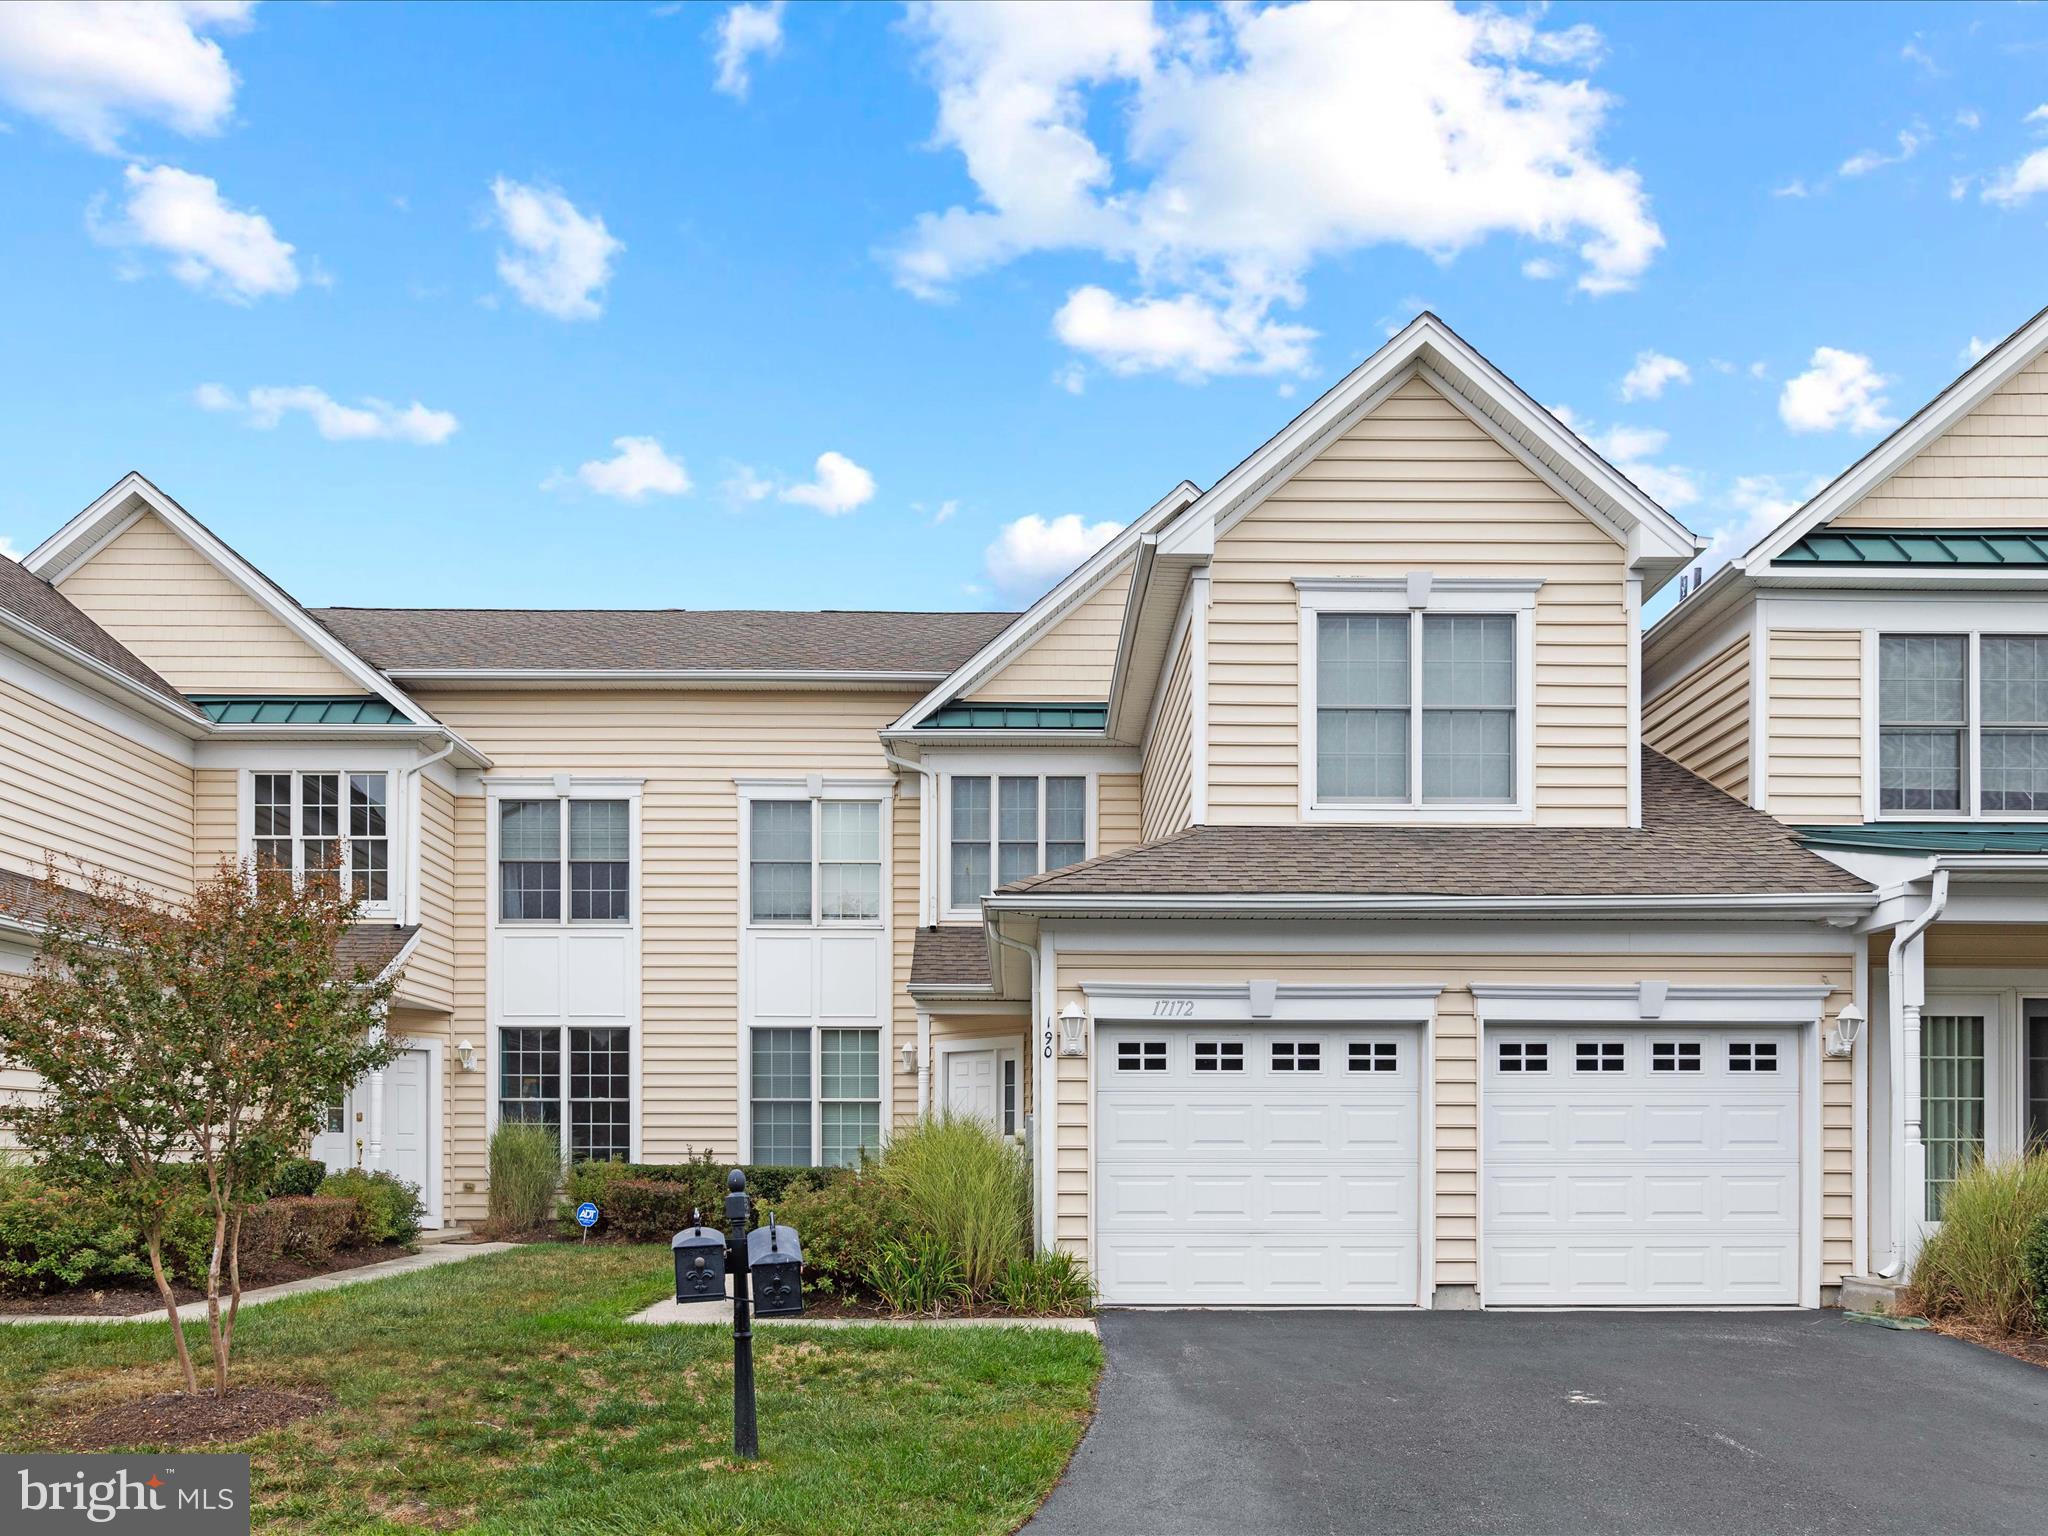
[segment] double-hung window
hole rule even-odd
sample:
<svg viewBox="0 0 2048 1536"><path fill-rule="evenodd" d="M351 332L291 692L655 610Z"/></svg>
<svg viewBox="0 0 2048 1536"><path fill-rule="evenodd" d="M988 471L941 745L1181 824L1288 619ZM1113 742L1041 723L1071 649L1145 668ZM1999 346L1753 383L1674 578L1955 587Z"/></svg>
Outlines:
<svg viewBox="0 0 2048 1536"><path fill-rule="evenodd" d="M2048 635L1891 634L1879 637L1877 805L1883 815L1983 816L2048 814Z"/></svg>
<svg viewBox="0 0 2048 1536"><path fill-rule="evenodd" d="M251 849L259 866L289 871L297 878L337 873L353 895L370 908L390 903L391 837L387 775L380 772L278 771L254 773L251 784Z"/></svg>
<svg viewBox="0 0 2048 1536"><path fill-rule="evenodd" d="M878 922L881 916L881 805L875 800L754 799L749 802L748 914L753 923Z"/></svg>
<svg viewBox="0 0 2048 1536"><path fill-rule="evenodd" d="M1483 816L1512 814L1527 805L1530 667L1529 646L1534 583L1303 583L1303 672L1308 685L1303 727L1312 745L1303 764L1309 811L1339 815L1461 812Z"/></svg>
<svg viewBox="0 0 2048 1536"><path fill-rule="evenodd" d="M625 923L631 920L631 805L626 799L550 798L497 800L499 921L506 923L551 923L570 922Z"/></svg>
<svg viewBox="0 0 2048 1536"><path fill-rule="evenodd" d="M1077 863L1087 858L1088 792L1084 775L953 775L948 778L947 832L948 840L949 909L958 912L972 911L995 888L1020 878Z"/></svg>
<svg viewBox="0 0 2048 1536"><path fill-rule="evenodd" d="M631 1152L631 1039L626 1027L535 1026L499 1030L499 1121L544 1124L566 1138L565 1153L571 1161L627 1161Z"/></svg>

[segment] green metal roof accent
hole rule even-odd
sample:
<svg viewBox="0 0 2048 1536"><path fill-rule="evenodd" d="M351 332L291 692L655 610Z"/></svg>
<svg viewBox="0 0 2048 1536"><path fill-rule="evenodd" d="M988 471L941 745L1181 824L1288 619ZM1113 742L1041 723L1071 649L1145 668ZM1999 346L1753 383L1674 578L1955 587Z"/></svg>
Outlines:
<svg viewBox="0 0 2048 1536"><path fill-rule="evenodd" d="M1107 705L983 705L954 703L943 706L920 722L920 729L1061 730L1098 732L1106 729Z"/></svg>
<svg viewBox="0 0 2048 1536"><path fill-rule="evenodd" d="M1925 822L1889 821L1842 825L1801 826L1793 828L1807 845L1879 852L2037 855L2048 852L2048 823Z"/></svg>
<svg viewBox="0 0 2048 1536"><path fill-rule="evenodd" d="M2048 526L2036 530L2023 528L1914 530L1838 529L1824 527L1811 532L1778 557L1778 564L1806 564L1848 567L2016 569L2048 568Z"/></svg>
<svg viewBox="0 0 2048 1536"><path fill-rule="evenodd" d="M375 696L190 696L190 702L217 725L381 725L413 723L386 700Z"/></svg>

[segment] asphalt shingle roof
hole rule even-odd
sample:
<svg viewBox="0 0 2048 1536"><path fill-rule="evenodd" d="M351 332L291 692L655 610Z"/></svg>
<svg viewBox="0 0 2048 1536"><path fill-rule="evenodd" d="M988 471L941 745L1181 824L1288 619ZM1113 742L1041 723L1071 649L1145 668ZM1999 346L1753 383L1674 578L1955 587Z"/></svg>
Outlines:
<svg viewBox="0 0 2048 1536"><path fill-rule="evenodd" d="M1739 802L1658 753L1643 754L1643 825L1640 829L1503 826L1416 827L1375 825L1202 826L1156 842L1006 885L999 894L1042 896L1196 896L1263 895L1470 897L1585 897L1861 894L1870 886L1802 846L1794 830Z"/></svg>
<svg viewBox="0 0 2048 1536"><path fill-rule="evenodd" d="M991 982L986 938L980 924L948 924L916 931L909 987L913 990L951 990L966 987L987 987Z"/></svg>
<svg viewBox="0 0 2048 1536"><path fill-rule="evenodd" d="M950 672L1017 618L1014 613L952 612L717 610L603 610L391 609L332 607L309 612L354 653L387 672L434 670L666 670Z"/></svg>
<svg viewBox="0 0 2048 1536"><path fill-rule="evenodd" d="M53 637L68 644L190 713L193 709L184 696L48 583L11 559L0 557L0 607Z"/></svg>

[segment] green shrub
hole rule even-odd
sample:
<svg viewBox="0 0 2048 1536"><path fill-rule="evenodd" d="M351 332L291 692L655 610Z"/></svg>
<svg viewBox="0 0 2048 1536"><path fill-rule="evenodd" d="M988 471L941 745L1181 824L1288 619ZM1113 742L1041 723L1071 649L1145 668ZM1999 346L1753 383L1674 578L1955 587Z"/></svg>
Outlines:
<svg viewBox="0 0 2048 1536"><path fill-rule="evenodd" d="M338 1197L355 1201L361 1211L356 1221L358 1244L370 1246L393 1243L411 1246L419 1236L423 1211L417 1187L386 1171L370 1173L356 1168L326 1178L318 1190L319 1197Z"/></svg>
<svg viewBox="0 0 2048 1536"><path fill-rule="evenodd" d="M2037 1222L2022 1246L2022 1263L2033 1302L2035 1315L2035 1327L2048 1333L2048 1216Z"/></svg>
<svg viewBox="0 0 2048 1536"><path fill-rule="evenodd" d="M2024 1251L2048 1216L2048 1153L2022 1159L1970 1165L1949 1186L1942 1208L1942 1222L1922 1247L1911 1274L1912 1303L1928 1317L1953 1316L2008 1331L2033 1327L2043 1297L2030 1276Z"/></svg>
<svg viewBox="0 0 2048 1536"><path fill-rule="evenodd" d="M101 1286L149 1280L138 1232L106 1204L92 1195L50 1185L29 1168L0 1167L0 1292L35 1293L88 1285Z"/></svg>
<svg viewBox="0 0 2048 1536"><path fill-rule="evenodd" d="M634 1178L613 1180L600 1207L608 1234L633 1242L666 1242L677 1232L690 1225L694 1203L689 1185L680 1182ZM707 1225L722 1227L722 1210L714 1209L703 1213Z"/></svg>
<svg viewBox="0 0 2048 1536"><path fill-rule="evenodd" d="M896 1312L938 1315L948 1306L960 1305L971 1299L964 1269L958 1254L935 1233L918 1233L905 1240L882 1241L868 1269L867 1281L882 1302Z"/></svg>
<svg viewBox="0 0 2048 1536"><path fill-rule="evenodd" d="M576 1237L581 1230L573 1219L576 1206L588 1199L600 1207L600 1220L592 1235L625 1237L613 1224L611 1191L622 1181L651 1182L677 1187L681 1191L666 1209L679 1210L684 1224L692 1208L702 1209L707 1222L722 1226L728 1175L734 1165L703 1152L676 1163L579 1162L570 1169L558 1209L558 1224L563 1237ZM749 1165L743 1168L757 1209L780 1204L800 1191L822 1187L848 1175L850 1169ZM664 1241L679 1226L657 1235Z"/></svg>
<svg viewBox="0 0 2048 1536"><path fill-rule="evenodd" d="M542 1225L550 1214L562 1175L559 1143L554 1129L525 1121L500 1123L490 1140L488 1152L488 1221L495 1230L522 1234Z"/></svg>
<svg viewBox="0 0 2048 1536"><path fill-rule="evenodd" d="M762 1211L772 1210L779 1222L797 1229L803 1253L803 1277L806 1288L841 1297L853 1296L867 1287L869 1273L884 1243L906 1240L910 1232L895 1198L870 1173L849 1173L816 1188L798 1189Z"/></svg>
<svg viewBox="0 0 2048 1536"><path fill-rule="evenodd" d="M964 1283L975 1298L989 1297L1010 1262L1025 1255L1029 1228L1029 1172L1021 1150L977 1117L943 1114L896 1133L872 1168L872 1176L894 1197L913 1232L933 1238L957 1259Z"/></svg>
<svg viewBox="0 0 2048 1536"><path fill-rule="evenodd" d="M1083 1266L1068 1252L1050 1251L1013 1259L996 1282L995 1299L1007 1311L1038 1315L1078 1316L1087 1313L1093 1305L1093 1286Z"/></svg>
<svg viewBox="0 0 2048 1536"><path fill-rule="evenodd" d="M292 1158L282 1163L271 1178L268 1192L271 1197L306 1196L317 1193L328 1174L326 1166L320 1160L309 1158Z"/></svg>

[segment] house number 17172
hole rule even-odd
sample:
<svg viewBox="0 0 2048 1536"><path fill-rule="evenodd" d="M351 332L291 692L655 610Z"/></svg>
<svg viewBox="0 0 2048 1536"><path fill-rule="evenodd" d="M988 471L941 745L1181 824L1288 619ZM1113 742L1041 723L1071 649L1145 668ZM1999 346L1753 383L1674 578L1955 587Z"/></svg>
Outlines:
<svg viewBox="0 0 2048 1536"><path fill-rule="evenodd" d="M1192 999L1158 999L1153 1003L1153 1017L1191 1017L1196 1009Z"/></svg>

